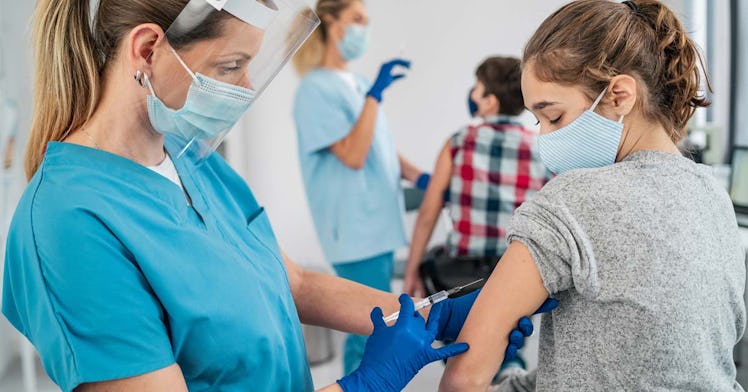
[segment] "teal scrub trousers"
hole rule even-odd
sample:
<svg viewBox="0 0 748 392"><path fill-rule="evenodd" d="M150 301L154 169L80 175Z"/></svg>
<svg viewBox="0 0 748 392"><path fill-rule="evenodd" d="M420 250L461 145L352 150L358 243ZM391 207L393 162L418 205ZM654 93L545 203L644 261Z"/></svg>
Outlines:
<svg viewBox="0 0 748 392"><path fill-rule="evenodd" d="M369 258L345 263L337 263L333 265L337 275L345 279L351 280L379 290L390 292L394 265L394 252L389 252ZM363 356L367 336L363 336L350 334L346 338L343 361L344 369L344 374L348 375L353 371L357 369Z"/></svg>

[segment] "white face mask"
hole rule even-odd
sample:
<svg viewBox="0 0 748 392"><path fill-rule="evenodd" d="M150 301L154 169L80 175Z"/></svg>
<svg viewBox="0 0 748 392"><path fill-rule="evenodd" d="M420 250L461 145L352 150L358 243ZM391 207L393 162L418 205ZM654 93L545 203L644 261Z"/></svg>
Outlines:
<svg viewBox="0 0 748 392"><path fill-rule="evenodd" d="M592 106L576 119L567 125L555 131L538 136L538 145L540 158L549 170L556 174L561 174L572 169L603 167L615 163L623 129L623 116L616 122L599 115L594 111L606 92L607 87L595 101Z"/></svg>

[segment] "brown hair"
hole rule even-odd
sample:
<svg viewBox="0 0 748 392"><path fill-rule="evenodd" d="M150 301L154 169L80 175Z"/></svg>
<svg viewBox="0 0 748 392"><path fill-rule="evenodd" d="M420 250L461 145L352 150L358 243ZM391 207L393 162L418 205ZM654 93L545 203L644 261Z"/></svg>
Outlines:
<svg viewBox="0 0 748 392"><path fill-rule="evenodd" d="M521 89L521 64L519 59L510 57L489 57L477 68L475 76L485 87L484 97L490 94L496 96L500 103L499 114L503 114L515 116L521 114L524 109L524 102Z"/></svg>
<svg viewBox="0 0 748 392"><path fill-rule="evenodd" d="M321 22L319 26L310 36L301 48L298 50L293 59L293 63L299 75L304 75L312 69L320 65L323 59L327 37L327 28L324 16L329 15L336 19L340 16L341 12L357 1L364 1L362 0L318 0L315 9L315 11ZM308 15L312 11L307 11L298 17L301 18L309 19L314 15Z"/></svg>
<svg viewBox="0 0 748 392"><path fill-rule="evenodd" d="M707 88L711 88L702 57L693 41L688 37L681 23L672 11L657 0L637 0L624 3L595 0L578 0L564 6L545 20L527 44L524 52L523 64L532 61L538 78L547 82L553 82L584 87L591 99L604 90L614 76L625 74L635 77L642 87L639 92L643 99L638 103L645 117L661 123L673 141L678 142L685 134L685 128L696 108L709 106L710 102L700 90L702 74L699 65L704 71Z"/></svg>
<svg viewBox="0 0 748 392"><path fill-rule="evenodd" d="M35 78L34 104L30 137L25 159L25 171L28 179L32 177L40 165L48 142L64 140L70 132L82 126L90 117L96 108L102 88L100 79L108 63L115 58L117 49L123 39L131 29L141 24L154 23L166 31L190 0L101 0L92 27L89 21L90 9L90 0L38 0L34 16L33 31L35 46ZM171 43L177 50L200 39L208 39L220 35L220 22L228 13L215 13L202 24L198 32L193 31L190 37Z"/></svg>

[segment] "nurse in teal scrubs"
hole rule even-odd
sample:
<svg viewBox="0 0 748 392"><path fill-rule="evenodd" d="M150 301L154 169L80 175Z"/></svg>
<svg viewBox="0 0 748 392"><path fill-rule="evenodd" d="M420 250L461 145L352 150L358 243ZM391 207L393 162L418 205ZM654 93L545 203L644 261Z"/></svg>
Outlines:
<svg viewBox="0 0 748 392"><path fill-rule="evenodd" d="M306 192L317 234L326 257L339 276L382 290L390 291L395 250L406 245L406 237L402 219L404 213L400 180L406 179L425 188L429 177L397 153L381 104L383 93L394 81L403 77L397 69L409 68L409 61L397 59L383 65L377 79L373 84L364 77L348 70L348 62L360 57L367 48L369 39L367 10L361 0L318 0L316 10L323 23L294 58L297 71L304 76L298 89L293 112L298 136L298 151ZM357 367L364 350L365 337L350 335L345 343L344 370L347 375Z"/></svg>
<svg viewBox="0 0 748 392"><path fill-rule="evenodd" d="M323 391L398 391L426 364L465 352L464 343L432 349L434 339L456 339L474 300L474 295L445 301L430 309L427 322L414 310L413 301L331 276L304 271L287 258L279 248L266 213L245 183L213 149L319 21L311 15L299 24L283 25L303 8L303 0L133 0L101 1L89 25L89 0L39 0L36 15L36 93L32 128L25 162L29 183L12 220L5 258L2 313L38 349L45 371L63 391L309 391L313 389L300 323L307 323L370 336L360 368ZM395 325L385 326L381 315L399 310L401 315Z"/></svg>
<svg viewBox="0 0 748 392"><path fill-rule="evenodd" d="M407 297L400 298L337 278L304 271L287 259L279 249L266 214L245 183L212 148L236 122L283 63L312 30L319 21L311 17L300 28L278 25L296 14L302 2L175 0L101 0L91 27L88 0L40 0L37 5L35 25L37 48L35 109L26 166L30 182L15 212L8 241L3 288L3 314L39 351L46 373L65 391L312 391L300 321L363 334L373 333L368 363L325 390L399 390L424 364L465 351L465 345L434 350L430 343L446 325L454 306L433 308L428 327ZM402 307L404 316L394 327L385 326L380 316Z"/></svg>

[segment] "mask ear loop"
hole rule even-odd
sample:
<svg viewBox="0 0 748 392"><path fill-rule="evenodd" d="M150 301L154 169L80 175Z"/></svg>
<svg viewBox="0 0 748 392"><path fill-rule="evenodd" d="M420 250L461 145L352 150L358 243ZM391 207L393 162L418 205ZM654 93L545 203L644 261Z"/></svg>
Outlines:
<svg viewBox="0 0 748 392"><path fill-rule="evenodd" d="M596 99L590 109L593 113L595 109L601 101L608 89L608 87L606 87ZM618 121L619 123L623 123L623 121L624 115L621 115Z"/></svg>
<svg viewBox="0 0 748 392"><path fill-rule="evenodd" d="M199 82L196 76L189 68L174 49L170 47L170 49L175 56L179 62L183 67L189 74L195 82Z"/></svg>
<svg viewBox="0 0 748 392"><path fill-rule="evenodd" d="M150 91L151 95L155 98L157 98L157 97L151 83L148 75L146 74L143 75L144 80L144 84Z"/></svg>
<svg viewBox="0 0 748 392"><path fill-rule="evenodd" d="M148 88L153 96L157 97L150 81L148 74L137 71L135 78L141 85ZM175 56L179 62L189 74L192 78L196 83L198 80L196 76L189 68L174 49L170 47L170 49ZM143 81L141 84L141 77Z"/></svg>
<svg viewBox="0 0 748 392"><path fill-rule="evenodd" d="M600 94L596 99L593 104L590 108L591 111L594 111L595 109L601 101L607 91L608 87L606 87Z"/></svg>

